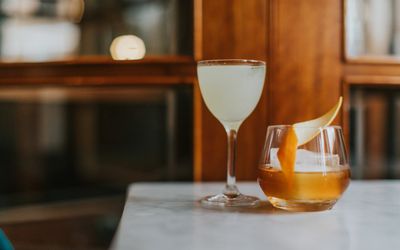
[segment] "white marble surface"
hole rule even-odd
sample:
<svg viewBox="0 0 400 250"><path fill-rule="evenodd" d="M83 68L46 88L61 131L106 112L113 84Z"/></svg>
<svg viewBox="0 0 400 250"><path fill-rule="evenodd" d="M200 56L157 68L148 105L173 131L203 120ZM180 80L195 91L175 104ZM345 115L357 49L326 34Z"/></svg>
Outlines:
<svg viewBox="0 0 400 250"><path fill-rule="evenodd" d="M352 181L349 188L332 210L321 212L299 213L287 212L273 208L266 202L258 209L233 209L226 211L205 209L200 206L197 201L202 196L216 193L222 189L223 183L203 184L162 184L148 183L131 185L119 227L113 241L112 249L124 249L200 250L227 249L232 250L263 249L283 250L288 249L325 250L329 249L352 250L400 249L400 181L390 181L368 182ZM255 195L265 200L265 197L256 183L239 183L239 188L243 193Z"/></svg>

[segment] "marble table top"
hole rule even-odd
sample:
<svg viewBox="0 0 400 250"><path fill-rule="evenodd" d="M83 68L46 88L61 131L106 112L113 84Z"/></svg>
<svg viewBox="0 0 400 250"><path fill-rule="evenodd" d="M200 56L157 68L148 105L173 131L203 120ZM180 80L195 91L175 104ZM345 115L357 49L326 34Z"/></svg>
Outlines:
<svg viewBox="0 0 400 250"><path fill-rule="evenodd" d="M227 249L232 250L263 249L283 250L290 249L324 250L329 249L351 250L400 249L400 181L352 181L347 191L339 202L330 211L301 213L288 212L273 208L266 200L259 208L247 209L231 209L227 210L202 208L198 202L200 198L206 195L217 193L222 189L223 183L181 184L177 183L165 184L150 183L136 184L130 186L123 214L117 231L110 249L123 250L127 249L198 250L202 249L214 250ZM239 188L243 193L257 196L264 200L266 199L262 192L256 183L239 183Z"/></svg>

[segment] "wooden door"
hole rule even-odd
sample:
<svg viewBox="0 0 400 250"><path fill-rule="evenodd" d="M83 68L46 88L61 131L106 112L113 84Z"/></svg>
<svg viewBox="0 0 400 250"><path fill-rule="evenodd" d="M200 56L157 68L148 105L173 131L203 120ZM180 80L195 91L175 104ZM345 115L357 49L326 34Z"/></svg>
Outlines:
<svg viewBox="0 0 400 250"><path fill-rule="evenodd" d="M342 28L342 0L335 0L195 0L195 59L236 58L247 58L267 61L267 69L268 73L262 97L256 109L241 127L238 136L238 151L237 174L239 180L256 180L257 167L264 140L266 129L269 124L289 124L294 122L312 118L321 114L334 104L341 94ZM197 86L195 87L195 180L210 181L226 179L226 137L224 129L210 113L203 103Z"/></svg>

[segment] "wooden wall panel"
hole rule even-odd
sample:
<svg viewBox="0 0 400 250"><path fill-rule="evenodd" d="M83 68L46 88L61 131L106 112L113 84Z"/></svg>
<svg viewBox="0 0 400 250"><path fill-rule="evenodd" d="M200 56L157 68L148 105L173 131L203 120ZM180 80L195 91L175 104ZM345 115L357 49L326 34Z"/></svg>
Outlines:
<svg viewBox="0 0 400 250"><path fill-rule="evenodd" d="M238 175L252 180L255 174L252 167L243 167L246 163L255 164L260 150L246 146L262 144L266 124L288 124L313 118L322 114L335 103L340 95L345 96L343 111L336 121L344 126L347 143L349 138L349 84L384 85L398 86L400 71L400 64L394 59L379 61L360 59L345 60L344 55L344 16L343 0L284 0L252 1L200 0L202 9L201 29L200 49L201 53L196 53L196 58L249 57L263 57L268 59L268 81L263 98L255 114L247 122L239 135L240 139ZM211 144L203 144L198 154L204 162L195 166L203 166L204 172L196 176L204 180L223 180L225 172L225 154L220 153L225 144L224 133L219 124L212 118L205 108L201 107L202 120L200 125L202 142ZM265 29L265 35L258 35L256 27ZM259 18L261 5L267 14ZM260 54L260 47L267 50L264 54ZM217 156L210 160L211 155ZM264 24L259 22L264 19Z"/></svg>
<svg viewBox="0 0 400 250"><path fill-rule="evenodd" d="M206 59L239 58L266 60L267 48L267 14L268 0L195 0L195 56L197 60ZM226 135L222 126L211 114L207 109L201 99L198 92L195 96L195 128L195 180L203 180L207 181L222 180L226 179ZM256 109L240 128L238 136L238 151L237 174L238 179L255 180L257 167L267 125L266 100L265 87L262 98ZM194 91L200 91L196 87Z"/></svg>
<svg viewBox="0 0 400 250"><path fill-rule="evenodd" d="M268 103L269 120L271 124L289 124L299 121L310 119L323 113L336 102L341 92L342 26L342 0L303 0L299 1L287 0L271 0L270 11L270 30L269 34L270 42L270 55Z"/></svg>

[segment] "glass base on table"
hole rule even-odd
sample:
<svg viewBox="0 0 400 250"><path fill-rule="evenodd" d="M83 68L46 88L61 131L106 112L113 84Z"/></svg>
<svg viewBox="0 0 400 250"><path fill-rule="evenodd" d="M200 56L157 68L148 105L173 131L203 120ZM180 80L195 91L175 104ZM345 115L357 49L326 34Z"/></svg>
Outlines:
<svg viewBox="0 0 400 250"><path fill-rule="evenodd" d="M228 195L224 194L220 194L216 195L210 196L205 197L200 200L201 204L206 207L257 207L259 204L259 199L256 197L240 194L233 196Z"/></svg>
<svg viewBox="0 0 400 250"><path fill-rule="evenodd" d="M268 199L273 206L282 209L290 211L303 212L322 211L332 209L332 208L337 201L337 199L329 200L311 200L313 201L307 200L308 201L300 200L289 200L272 197L268 197Z"/></svg>

